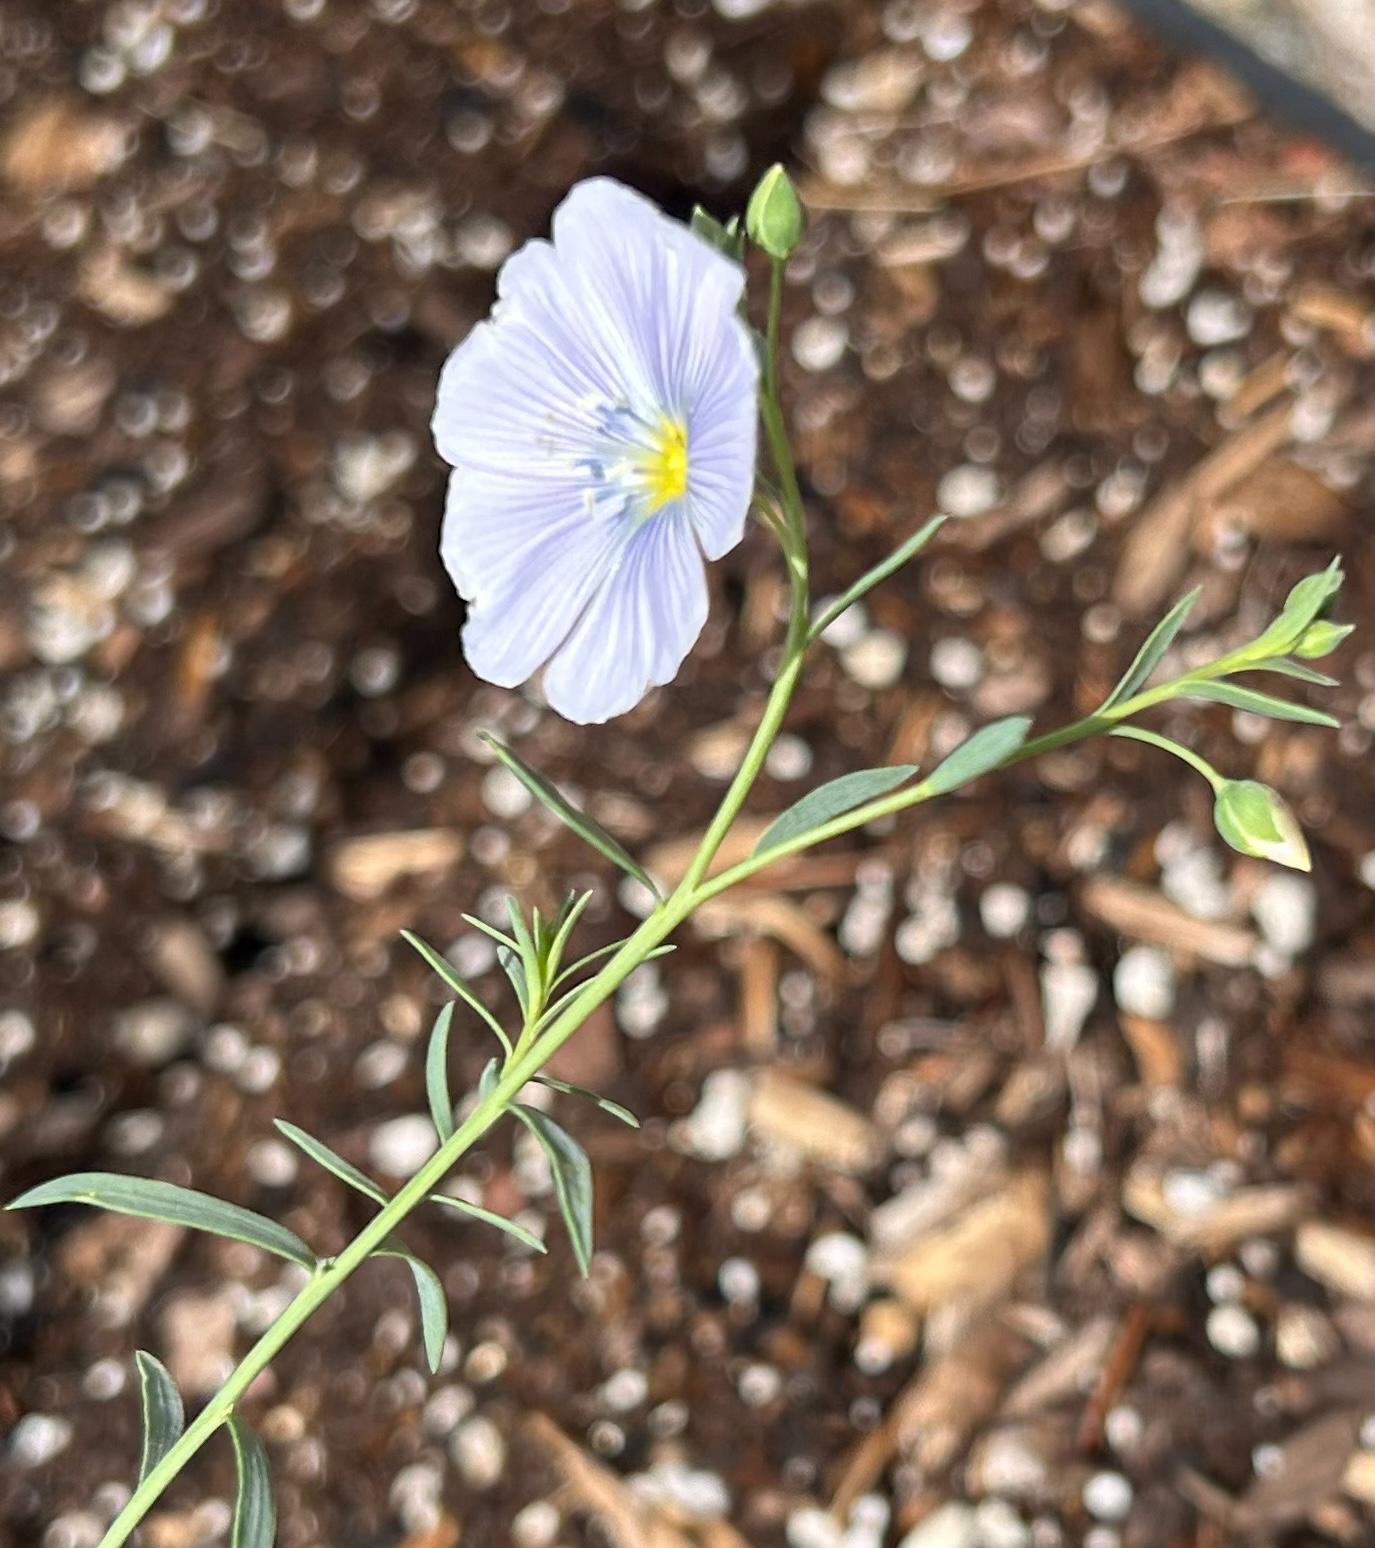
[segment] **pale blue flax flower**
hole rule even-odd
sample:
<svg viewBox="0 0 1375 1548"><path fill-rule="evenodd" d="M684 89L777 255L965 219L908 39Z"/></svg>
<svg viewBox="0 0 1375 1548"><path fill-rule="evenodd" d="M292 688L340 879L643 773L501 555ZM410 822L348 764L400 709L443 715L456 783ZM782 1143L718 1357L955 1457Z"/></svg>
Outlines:
<svg viewBox="0 0 1375 1548"><path fill-rule="evenodd" d="M501 268L494 311L453 351L441 376L433 424L437 448L452 467L441 544L442 558L469 611L462 642L473 671L490 682L513 688L542 668L545 699L566 719L598 723L631 709L651 687L671 681L704 625L708 606L704 559L719 559L742 537L754 480L758 365L749 330L738 314L744 270L627 186L597 177L574 186L553 217L552 241L528 241Z"/></svg>

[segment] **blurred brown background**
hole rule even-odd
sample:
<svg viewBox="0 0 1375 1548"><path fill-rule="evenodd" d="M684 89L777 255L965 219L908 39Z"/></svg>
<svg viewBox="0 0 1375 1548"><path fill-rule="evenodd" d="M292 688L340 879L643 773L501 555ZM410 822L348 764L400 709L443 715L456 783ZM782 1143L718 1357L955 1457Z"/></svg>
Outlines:
<svg viewBox="0 0 1375 1548"><path fill-rule="evenodd" d="M1275 124L1213 67L1169 55L1098 0L716 1L10 0L0 22L0 1192L79 1168L134 1170L225 1194L337 1249L366 1207L276 1139L284 1115L390 1182L426 1153L420 1058L437 986L396 935L414 926L507 1005L488 950L458 915L597 882L587 948L633 922L608 878L489 761L475 731L492 725L663 868L701 828L747 735L779 636L782 575L762 531L717 568L713 620L678 682L611 727L585 732L470 678L457 647L461 613L434 556L444 479L425 430L440 361L490 303L495 269L581 175L611 171L685 214L696 199L725 215L773 158L800 168L815 224L788 277L785 369L823 593L835 592L938 507L964 517L820 651L752 806L766 816L827 776L883 761L928 762L984 718L1029 711L1046 727L1094 705L1175 594L1203 585L1181 660L1254 635L1299 576L1345 555L1344 617L1369 621L1373 208L1366 175ZM640 1112L640 1135L560 1105L597 1165L599 1257L582 1285L556 1225L544 1259L448 1218L418 1218L406 1234L446 1278L456 1336L442 1375L424 1375L409 1282L397 1264L369 1268L289 1348L252 1404L277 1476L283 1547L1022 1548L1364 1542L1372 1499L1372 748L1375 672L1365 626L1334 659L1339 734L1185 706L1152 721L1287 795L1313 841L1311 878L1241 860L1213 837L1205 784L1135 744L1090 744L787 867L720 905L571 1044L564 1070ZM70 1209L0 1218L0 1538L16 1548L93 1548L137 1470L133 1348L159 1352L195 1401L285 1302L290 1280L243 1248ZM147 1548L224 1543L232 1466L215 1443L146 1529ZM503 1133L462 1174L484 1203L539 1225L550 1201L537 1160ZM466 1021L455 1061L471 1081L490 1051Z"/></svg>

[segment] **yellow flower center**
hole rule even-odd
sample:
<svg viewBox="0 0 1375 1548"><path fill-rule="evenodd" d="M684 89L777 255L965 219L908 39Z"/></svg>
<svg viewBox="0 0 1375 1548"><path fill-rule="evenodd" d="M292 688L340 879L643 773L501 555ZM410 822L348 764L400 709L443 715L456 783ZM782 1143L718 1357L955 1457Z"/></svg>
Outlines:
<svg viewBox="0 0 1375 1548"><path fill-rule="evenodd" d="M688 449L686 425L680 420L665 415L651 435L642 466L651 512L656 512L669 503L682 497L686 492L688 480Z"/></svg>

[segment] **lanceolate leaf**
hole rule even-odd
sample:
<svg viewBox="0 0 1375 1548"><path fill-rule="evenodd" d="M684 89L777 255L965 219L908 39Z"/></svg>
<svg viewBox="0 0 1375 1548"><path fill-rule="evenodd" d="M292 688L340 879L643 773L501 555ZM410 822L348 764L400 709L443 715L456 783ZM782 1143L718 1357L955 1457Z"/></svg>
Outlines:
<svg viewBox="0 0 1375 1548"><path fill-rule="evenodd" d="M1200 593L1202 587L1196 587L1178 601L1151 631L1124 675L1099 707L1099 713L1115 706L1136 694L1145 684L1179 633Z"/></svg>
<svg viewBox="0 0 1375 1548"><path fill-rule="evenodd" d="M922 783L921 788L932 796L948 793L997 767L1018 750L1026 739L1031 723L1030 718L1018 716L993 722L977 731L945 759Z"/></svg>
<svg viewBox="0 0 1375 1548"><path fill-rule="evenodd" d="M590 818L573 806L547 779L525 763L512 751L489 733L482 737L492 748L497 757L520 782L557 817L602 855L657 894L657 890L648 874L615 839Z"/></svg>
<svg viewBox="0 0 1375 1548"><path fill-rule="evenodd" d="M535 1136L549 1161L557 1198L580 1271L585 1276L589 1271L593 1242L593 1181L591 1164L583 1148L547 1115L521 1104L513 1104L512 1110Z"/></svg>
<svg viewBox="0 0 1375 1548"><path fill-rule="evenodd" d="M523 957L517 952L503 946L499 946L497 952L498 961L514 990L523 1018L529 1019L531 1008L530 986Z"/></svg>
<svg viewBox="0 0 1375 1548"><path fill-rule="evenodd" d="M1291 703L1232 682L1208 681L1189 685L1184 692L1185 697L1221 703L1237 709L1280 720L1291 721L1338 729L1340 723L1335 717L1299 704Z"/></svg>
<svg viewBox="0 0 1375 1548"><path fill-rule="evenodd" d="M276 1514L267 1459L261 1440L235 1415L228 1425L235 1452L237 1471L237 1489L231 1538L232 1548L273 1548L276 1534Z"/></svg>
<svg viewBox="0 0 1375 1548"><path fill-rule="evenodd" d="M607 1113L633 1128L640 1127L639 1120L625 1107L589 1089L542 1074L538 1074L533 1077L534 1081L561 1093L576 1096L590 1101Z"/></svg>
<svg viewBox="0 0 1375 1548"><path fill-rule="evenodd" d="M142 1483L178 1440L184 1428L184 1411L181 1398L169 1373L155 1357L145 1351L136 1351L135 1361L140 1380L143 1423L143 1447L138 1479Z"/></svg>
<svg viewBox="0 0 1375 1548"><path fill-rule="evenodd" d="M431 1202L453 1209L501 1230L526 1246L541 1253L548 1251L545 1244L535 1235L508 1218L456 1196L440 1193L428 1195Z"/></svg>
<svg viewBox="0 0 1375 1548"><path fill-rule="evenodd" d="M460 999L483 1019L509 1053L510 1044L504 1029L442 955L421 938L409 931L401 930L401 935ZM498 933L499 940L506 939Z"/></svg>
<svg viewBox="0 0 1375 1548"><path fill-rule="evenodd" d="M454 1132L453 1105L448 1076L448 1055L449 1033L452 1016L452 1003L442 1008L433 1026L427 1049L425 1075L426 1090L430 1114L441 1144L448 1140Z"/></svg>
<svg viewBox="0 0 1375 1548"><path fill-rule="evenodd" d="M922 550L947 519L944 515L937 515L929 520L915 533L908 538L887 558L866 572L822 612L811 625L808 635L809 643L819 638L824 631L870 590L894 573Z"/></svg>
<svg viewBox="0 0 1375 1548"><path fill-rule="evenodd" d="M282 1225L253 1212L202 1193L159 1181L103 1172L83 1172L58 1178L33 1188L5 1206L14 1209L66 1203L82 1204L136 1217L154 1219L239 1240L313 1270L317 1259L301 1239Z"/></svg>
<svg viewBox="0 0 1375 1548"><path fill-rule="evenodd" d="M427 1362L432 1372L437 1372L448 1330L448 1310L446 1297L441 1282L430 1266L396 1242L389 1240L387 1244L374 1252L373 1256L392 1257L404 1260L410 1269L414 1279L421 1316L422 1333Z"/></svg>
<svg viewBox="0 0 1375 1548"><path fill-rule="evenodd" d="M389 1196L381 1187L322 1142L285 1120L277 1119L273 1124L288 1140L318 1164L359 1192L379 1204L386 1204Z"/></svg>
<svg viewBox="0 0 1375 1548"><path fill-rule="evenodd" d="M755 846L756 854L772 849L800 835L816 829L833 819L899 786L918 771L913 764L858 771L843 775L812 790L780 815L765 832Z"/></svg>

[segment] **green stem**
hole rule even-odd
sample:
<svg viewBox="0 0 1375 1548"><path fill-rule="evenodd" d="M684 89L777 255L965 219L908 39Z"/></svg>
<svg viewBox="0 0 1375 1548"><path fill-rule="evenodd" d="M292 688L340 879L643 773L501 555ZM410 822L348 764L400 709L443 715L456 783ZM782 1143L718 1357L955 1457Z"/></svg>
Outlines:
<svg viewBox="0 0 1375 1548"><path fill-rule="evenodd" d="M216 1394L134 1492L105 1535L99 1548L120 1548L173 1479L213 1433L226 1423L250 1386L321 1304L344 1283L439 1185L458 1160L497 1121L518 1092L552 1054L696 906L696 895L680 890L645 919L595 977L589 981L548 1028L522 1055L510 1061L496 1085L430 1160L387 1203L337 1257L324 1263L250 1350Z"/></svg>

